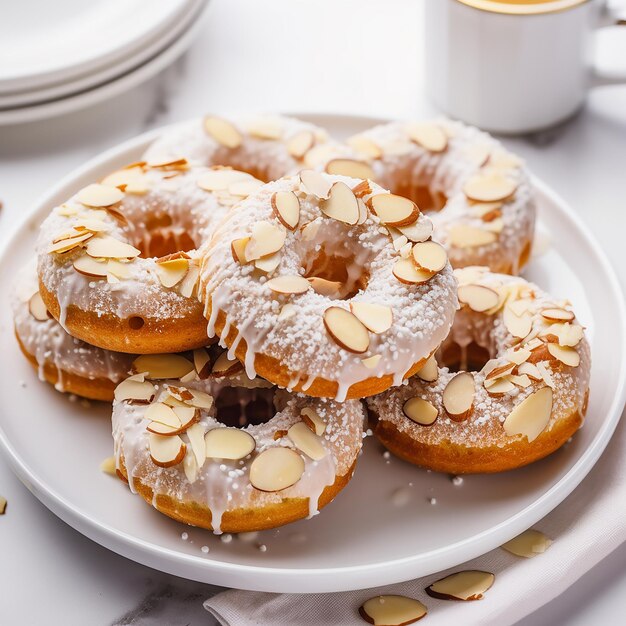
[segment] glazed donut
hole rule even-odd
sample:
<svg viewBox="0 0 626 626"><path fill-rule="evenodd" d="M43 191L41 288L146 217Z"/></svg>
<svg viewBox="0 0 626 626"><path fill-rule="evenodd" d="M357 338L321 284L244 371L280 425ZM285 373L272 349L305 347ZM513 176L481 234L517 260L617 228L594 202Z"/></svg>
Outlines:
<svg viewBox="0 0 626 626"><path fill-rule="evenodd" d="M357 401L340 404L330 400L293 396L261 379L248 380L239 361L230 361L224 352L218 356L204 350L196 350L191 361L177 355L142 355L134 364L134 371L141 372L118 385L113 409L113 433L118 474L136 492L159 511L181 522L219 532L247 532L276 527L315 514L333 499L351 478L361 446L364 415L363 405Z"/></svg>
<svg viewBox="0 0 626 626"><path fill-rule="evenodd" d="M529 177L520 159L509 152L491 136L473 127L445 119L428 122L393 122L377 126L350 138L348 143L354 151L352 159L334 158L327 162L326 171L337 174L354 175L372 179L385 188L414 200L422 211L428 211L435 228L434 237L445 246L453 268L477 265L489 266L492 271L517 274L529 258L533 238L536 209Z"/></svg>
<svg viewBox="0 0 626 626"><path fill-rule="evenodd" d="M264 181L271 181L289 174L296 174L300 169L318 167L335 157L350 154L350 149L331 139L323 128L300 120L283 116L267 115L229 119L209 115L200 120L183 123L164 133L148 148L144 155L145 160L168 160L184 157L196 163L208 166L215 165L225 165L247 172Z"/></svg>
<svg viewBox="0 0 626 626"><path fill-rule="evenodd" d="M374 419L373 433L391 452L408 461L430 469L454 474L504 471L522 466L542 458L556 450L570 438L582 424L587 407L590 372L590 347L568 301L555 299L523 279L489 272L486 268L472 267L455 271L459 284L459 296L462 306L456 317L450 335L439 352L442 362L461 366L461 371L456 373L432 361L405 386L368 399L368 408ZM478 367L486 358L490 358L479 371L462 371L468 364Z"/></svg>
<svg viewBox="0 0 626 626"><path fill-rule="evenodd" d="M47 309L72 336L104 349L132 353L178 352L207 345L206 322L195 294L199 267L195 248L208 238L216 222L229 210L230 206L261 182L247 174L228 169L192 167L182 159L174 162L146 164L142 162L113 173L100 183L87 186L63 204L54 208L42 225L37 245L40 292Z"/></svg>
<svg viewBox="0 0 626 626"><path fill-rule="evenodd" d="M74 338L63 330L59 323L50 316L39 293L36 266L36 258L19 274L12 300L15 332L20 349L38 373L40 379L49 382L59 391L73 394L93 400L112 401L115 386L128 376L134 356L100 349Z"/></svg>
<svg viewBox="0 0 626 626"><path fill-rule="evenodd" d="M428 239L433 226L411 201L390 194L373 183L304 169L299 175L268 183L231 210L201 253L203 257L199 291L209 323L209 335L216 333L232 355L244 362L249 377L260 376L284 388L316 397L333 397L338 401L369 396L399 383L419 369L447 335L457 306L456 283L442 247ZM395 249L389 231L391 221L423 242ZM418 268L414 259L420 257L423 265Z"/></svg>

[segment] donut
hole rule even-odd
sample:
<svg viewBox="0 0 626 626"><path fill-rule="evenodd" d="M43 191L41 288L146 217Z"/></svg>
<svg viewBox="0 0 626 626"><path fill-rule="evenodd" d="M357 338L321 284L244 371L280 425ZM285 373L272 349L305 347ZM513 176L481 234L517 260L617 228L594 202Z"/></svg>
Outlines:
<svg viewBox="0 0 626 626"><path fill-rule="evenodd" d="M351 158L332 158L324 165L327 172L372 179L392 192L412 199L433 221L436 239L446 247L452 266L456 268L477 265L487 266L494 272L517 274L528 260L532 245L536 209L529 177L521 159L509 152L491 136L473 127L445 119L423 122L392 122L374 127L350 138L347 142L354 152Z"/></svg>
<svg viewBox="0 0 626 626"><path fill-rule="evenodd" d="M69 335L49 314L39 293L36 266L36 258L19 273L12 301L15 334L20 348L27 359L38 373L40 379L48 382L59 391L73 394L93 400L112 401L115 387L128 376L134 357L133 355L103 350L90 345Z"/></svg>
<svg viewBox="0 0 626 626"><path fill-rule="evenodd" d="M297 172L302 169L320 167L334 157L351 154L350 149L331 139L323 128L294 118L274 115L260 115L229 119L208 114L202 119L180 124L165 132L150 145L144 154L145 160L170 160L184 157L195 163L207 166L218 164L245 171L266 182Z"/></svg>
<svg viewBox="0 0 626 626"><path fill-rule="evenodd" d="M191 167L185 159L172 162L134 164L80 190L66 202L54 208L42 225L37 244L40 292L46 307L65 330L78 339L107 350L132 353L178 352L207 345L206 322L196 295L196 285L199 268L195 249L209 237L214 226L233 204L260 183L248 174L230 169Z"/></svg>
<svg viewBox="0 0 626 626"><path fill-rule="evenodd" d="M430 469L454 474L504 471L522 466L549 455L565 443L581 426L587 409L590 372L590 347L568 301L555 299L524 279L489 272L486 268L472 267L454 271L459 281L459 299L462 305L455 319L450 335L438 354L442 363L461 367L458 372L440 366L433 360L404 386L367 400L375 435L392 453L407 461Z"/></svg>
<svg viewBox="0 0 626 626"><path fill-rule="evenodd" d="M253 531L276 527L315 514L335 497L351 478L361 446L365 408L357 401L342 403L290 394L261 379L248 380L238 360L229 360L227 354L196 349L191 360L178 355L141 355L133 365L134 374L116 388L113 409L113 435L118 476L129 483L129 487L162 513L184 523L212 530L216 533Z"/></svg>
<svg viewBox="0 0 626 626"><path fill-rule="evenodd" d="M341 401L373 395L401 382L418 370L446 337L457 305L456 283L442 247L429 239L433 226L411 201L392 195L373 183L304 169L298 176L288 177L266 184L232 209L220 224L210 242L203 247L199 297L204 303L209 335L217 334L231 355L244 361L249 378L260 376L288 390ZM394 247L390 231L392 222L421 242Z"/></svg>

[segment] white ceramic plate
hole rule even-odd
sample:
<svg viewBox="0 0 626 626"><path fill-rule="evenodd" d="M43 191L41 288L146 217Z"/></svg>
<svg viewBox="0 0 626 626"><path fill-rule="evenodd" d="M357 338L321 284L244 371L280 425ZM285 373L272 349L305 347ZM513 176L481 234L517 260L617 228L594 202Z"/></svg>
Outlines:
<svg viewBox="0 0 626 626"><path fill-rule="evenodd" d="M131 89L153 77L172 63L187 50L204 25L209 4L205 2L198 2L195 6L195 11L185 16L185 27L180 35L170 45L142 64L124 74L97 86L71 95L37 104L6 109L0 109L0 126L10 125L50 118L76 111L93 105L114 97Z"/></svg>
<svg viewBox="0 0 626 626"><path fill-rule="evenodd" d="M36 205L31 216L10 241L0 261L0 351L3 365L0 380L0 442L19 479L52 511L83 534L121 554L155 568L192 579L233 587L279 592L328 592L382 585L421 576L462 563L502 544L546 515L570 493L591 469L612 435L624 405L626 373L624 307L618 284L602 252L564 202L540 181L536 181L542 228L553 234L552 248L532 262L525 275L553 294L571 299L592 340L594 364L589 411L585 426L568 445L550 457L527 468L498 475L465 477L462 486L454 486L449 476L427 472L393 458L385 459L377 442L369 437L352 483L317 517L261 534L252 542L235 538L228 543L206 531L186 527L157 513L118 481L98 470L100 461L112 453L108 406L86 407L40 383L19 352L12 331L11 316L6 303L14 274L32 253L37 226L53 206L84 185L126 163L137 159L154 132L110 150L64 179ZM367 127L376 120L334 116L307 116L339 136ZM393 503L398 489L406 501L403 507Z"/></svg>

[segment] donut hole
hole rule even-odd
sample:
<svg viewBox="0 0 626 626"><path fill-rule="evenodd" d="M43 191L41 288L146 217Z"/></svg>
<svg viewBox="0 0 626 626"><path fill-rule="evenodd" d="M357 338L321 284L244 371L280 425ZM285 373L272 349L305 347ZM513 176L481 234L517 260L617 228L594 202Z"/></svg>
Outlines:
<svg viewBox="0 0 626 626"><path fill-rule="evenodd" d="M128 325L131 330L139 330L144 326L145 322L145 321L142 317L138 316L133 316L128 319Z"/></svg>
<svg viewBox="0 0 626 626"><path fill-rule="evenodd" d="M433 189L428 182L421 182L417 183L409 179L405 180L401 180L396 184L390 186L392 193L406 197L414 201L422 212L437 212L443 209L449 199L442 191Z"/></svg>
<svg viewBox="0 0 626 626"><path fill-rule="evenodd" d="M446 343L437 353L436 358L439 365L448 367L451 372L466 371L480 371L492 356L489 350L473 341L468 346L461 346L455 342Z"/></svg>
<svg viewBox="0 0 626 626"><path fill-rule="evenodd" d="M276 413L274 401L275 388L260 387L256 388L236 387L222 387L215 398L216 419L226 426L240 428L250 425L258 425L268 422Z"/></svg>
<svg viewBox="0 0 626 626"><path fill-rule="evenodd" d="M191 224L175 223L171 215L160 211L154 211L146 214L141 223L134 223L132 230L132 242L141 252L140 256L144 258L162 257L179 252L186 252L196 248L197 244Z"/></svg>

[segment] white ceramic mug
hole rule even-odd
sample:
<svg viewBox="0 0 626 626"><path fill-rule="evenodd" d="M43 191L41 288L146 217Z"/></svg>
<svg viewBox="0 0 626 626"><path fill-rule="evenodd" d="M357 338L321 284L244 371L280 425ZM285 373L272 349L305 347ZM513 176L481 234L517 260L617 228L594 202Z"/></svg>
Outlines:
<svg viewBox="0 0 626 626"><path fill-rule="evenodd" d="M554 125L573 115L582 105L589 87L594 84L594 69L592 47L595 28L617 22L606 17L605 0L426 0L425 40L426 44L426 88L434 103L449 115L493 132L516 134L537 131ZM607 78L595 82L607 83Z"/></svg>

